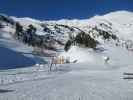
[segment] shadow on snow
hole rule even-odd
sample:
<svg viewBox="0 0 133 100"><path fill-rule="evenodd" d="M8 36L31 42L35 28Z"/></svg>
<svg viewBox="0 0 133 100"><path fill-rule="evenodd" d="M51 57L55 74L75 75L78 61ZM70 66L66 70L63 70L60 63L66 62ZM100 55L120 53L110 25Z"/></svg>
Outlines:
<svg viewBox="0 0 133 100"><path fill-rule="evenodd" d="M31 58L25 56L20 53L17 52L10 49L4 47L0 47L0 70L11 69L19 68L26 67L30 66L35 65L35 60Z"/></svg>

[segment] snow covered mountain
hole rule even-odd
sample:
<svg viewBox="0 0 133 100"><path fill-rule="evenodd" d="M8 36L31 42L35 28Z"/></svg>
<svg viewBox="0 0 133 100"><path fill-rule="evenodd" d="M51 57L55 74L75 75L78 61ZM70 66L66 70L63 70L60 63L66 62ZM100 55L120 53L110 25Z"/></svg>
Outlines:
<svg viewBox="0 0 133 100"><path fill-rule="evenodd" d="M101 52L107 49L105 45L112 45L117 47L118 46L126 49L131 51L133 48L133 37L132 33L133 29L133 14L132 12L124 11L116 11L118 12L114 12L101 16L95 16L89 19L79 20L78 19L70 20L64 19L56 21L43 21L32 19L27 17L23 18L19 18L5 15L0 15L0 29L3 33L9 33L12 37L13 38L20 41L25 44L27 44L36 48L42 53L47 50L57 51L59 50L68 51L71 47L72 46L84 47L91 48L96 51L101 51ZM4 34L0 35L4 36Z"/></svg>
<svg viewBox="0 0 133 100"><path fill-rule="evenodd" d="M10 100L8 99L17 100L113 100L133 100L133 81L123 79L129 78L133 79L132 75L126 76L125 73L132 73L133 67L133 29L133 13L126 11L117 11L101 16L95 16L89 19L80 20L76 19L70 20L64 19L56 21L41 21L26 17L27 18L19 18L11 16L4 15L0 14L0 100ZM49 63L54 56L65 57L69 57L72 62L77 60L77 63L72 63L58 64L52 67L52 71L49 71ZM109 62L106 64L103 57L109 57Z"/></svg>

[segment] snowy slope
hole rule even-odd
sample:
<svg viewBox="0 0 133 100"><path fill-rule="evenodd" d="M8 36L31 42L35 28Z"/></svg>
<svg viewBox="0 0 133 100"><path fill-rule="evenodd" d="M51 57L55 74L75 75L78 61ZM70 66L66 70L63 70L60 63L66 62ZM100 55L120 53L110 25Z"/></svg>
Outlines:
<svg viewBox="0 0 133 100"><path fill-rule="evenodd" d="M8 33L7 30L7 28L3 28L5 29L0 30L0 58L1 56L0 61L0 70L14 69L18 68L29 67L33 66L37 63L40 63L44 60L42 60L38 57L32 54L33 48L34 47L30 47L16 40L14 40L14 39L11 34L12 33Z"/></svg>
<svg viewBox="0 0 133 100"><path fill-rule="evenodd" d="M28 38L30 37L29 33L26 33L29 27L29 25L33 25L36 29L36 31L34 35L33 33L34 39L32 40L27 42L27 43L32 42L36 43L34 45L38 46L38 45L43 48L43 52L48 51L49 53L49 49L53 49L56 51L51 51L58 54L60 55L58 56L62 56L66 58L72 58L69 60L73 61L77 60L79 62L91 62L95 63L96 58L99 63L103 61L103 57L108 55L111 59L115 61L115 57L111 56L113 51L117 50L118 48L122 49L125 54L123 55L125 59L129 58L124 56L129 55L131 54L128 54L128 50L132 51L133 47L133 40L132 34L133 28L133 14L132 12L124 11L119 11L115 12L112 12L108 14L101 16L95 16L89 19L80 20L76 19L70 20L64 19L56 21L41 21L26 17L24 18L18 18L10 16L2 15L0 17L0 23L5 27L1 28L0 28L2 39L3 37L8 39L12 38L12 40L15 33L16 29L15 23L19 22L23 29L22 36L20 39L19 44L20 42L23 44L22 42L26 43L24 38ZM72 46L68 52L66 52L63 50L66 43L69 39L70 37L75 38L80 32L82 32L89 35L95 40L99 42L99 45L97 46L95 51L80 45ZM110 35L107 39L106 35ZM4 44L8 45L8 42ZM7 33L8 34L3 34L3 33ZM62 51L63 52L58 52L58 51ZM120 59L121 57L120 58L116 58L116 59ZM115 40L113 36L115 36Z"/></svg>
<svg viewBox="0 0 133 100"><path fill-rule="evenodd" d="M96 26L100 27L105 28L107 27L108 28L107 26L112 27L112 32L113 30L115 35L115 32L117 36L118 34L118 36L126 39L130 39L132 40L132 36L131 39L130 37L132 34L133 29L132 31L133 23L132 25L133 21L133 14L132 12L124 11L117 11L115 12L114 12L107 14L103 16L95 16L89 19L79 20L78 19L72 20L63 20L55 21L51 21L51 23L55 23L68 25L78 27L81 29L85 30L89 30L89 27L92 26ZM103 23L103 27L102 25L100 26L98 25Z"/></svg>
<svg viewBox="0 0 133 100"><path fill-rule="evenodd" d="M71 61L77 60L77 63L65 64L58 64L52 68L51 73L49 70L49 64L45 63L51 61L51 57L47 57L42 53L43 57L41 57L32 53L34 47L28 45L21 41L13 39L13 34L15 34L15 25L8 21L0 21L5 28L0 28L0 48L0 56L4 55L0 61L0 69L2 64L7 64L3 61L11 61L12 55L16 59L12 63L18 67L19 67L15 61L20 60L22 61L18 64L26 68L20 68L4 70L0 70L0 100L63 100L113 100L133 100L133 80L125 80L122 78L127 77L122 73L129 72L133 73L133 57L132 46L133 37L132 39L133 25L133 13L125 11L117 11L119 12L114 12L101 16L95 16L89 19L81 20L76 19L74 20L67 20L65 19L57 21L40 21L29 18L25 18L7 17L12 19L15 23L18 22L23 26L25 32L28 28L31 23L37 29L35 37L38 39L48 40L43 43L50 43L54 41L56 48L62 50L56 51L51 51L56 53L66 58L69 57ZM99 42L99 44L95 50L85 47L81 45L72 45L70 49L67 52L63 50L65 44L69 38L70 33L74 37L81 32L84 32L85 34L89 34L91 37ZM101 31L106 33L107 32L111 35L116 35L118 39L114 40L111 36L108 40L104 39L103 35L99 35ZM25 66L23 64L31 60L36 62ZM104 58L107 55L110 59L108 63L105 63ZM14 52L10 55L5 55L9 52ZM39 63L43 63L43 66L36 65ZM11 63L8 63L7 67L11 67ZM44 51L49 51L49 49L44 49ZM51 39L46 38L48 35ZM7 60L6 57L10 57Z"/></svg>
<svg viewBox="0 0 133 100"><path fill-rule="evenodd" d="M55 46L59 45L57 48L63 44L65 44L69 38L69 35L76 36L78 33L83 32L90 35L93 38L97 40L102 44L103 44L104 40L102 37L103 36L99 34L99 31L103 31L108 32L111 36L112 34L118 37L119 41L120 42L116 41L117 43L121 45L125 42L129 41L131 42L133 41L132 38L133 24L132 26L133 20L132 16L133 16L132 12L124 11L116 11L118 12L113 12L105 15L103 16L95 16L89 19L79 20L78 19L70 20L64 19L56 21L41 21L33 19L27 17L23 18L9 17L6 18L11 20L11 19L15 22L13 23L19 22L22 26L25 31L27 30L29 25L33 25L36 29L36 34L39 36L41 36L46 39L46 37L49 38L47 37L51 38L49 39L46 40L51 42L51 39L55 42L54 46L57 47ZM8 32L15 33L15 25L11 25L9 24L5 27L6 32L8 29ZM113 41L112 39L111 41ZM58 43L62 43L60 44ZM2 22L3 24L3 21Z"/></svg>

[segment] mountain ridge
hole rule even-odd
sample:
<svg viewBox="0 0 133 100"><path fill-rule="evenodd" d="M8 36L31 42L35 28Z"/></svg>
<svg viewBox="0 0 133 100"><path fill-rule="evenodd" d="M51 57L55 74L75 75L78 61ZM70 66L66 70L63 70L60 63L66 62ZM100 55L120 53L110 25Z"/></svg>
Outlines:
<svg viewBox="0 0 133 100"><path fill-rule="evenodd" d="M1 26L6 26L0 29L9 33L16 34L16 23L20 23L19 24L22 28L22 32L17 32L22 35L20 40L32 46L36 44L30 44L29 41L27 42L27 38L29 40L29 37L33 36L35 38L31 41L36 41L36 43L41 43L43 40L43 43L38 45L42 45L45 47L56 49L60 47L63 48L64 48L64 46L67 42L69 40L74 40L78 34L82 33L91 36L89 37L97 41L101 44L104 44L106 40L106 42L112 42L116 45L118 46L119 45L123 46L124 44L124 47L132 49L133 45L132 31L133 31L132 26L133 28L133 17L132 19L133 14L132 12L124 11L115 11L117 12L112 12L108 14L101 16L95 16L89 19L80 20L76 19L72 20L65 19L54 21L42 21L34 19L27 17L22 18L18 18L11 16L1 15L0 20ZM30 25L32 25L33 29L35 29L35 31L33 34L29 35L31 33L27 33L27 29L28 30ZM85 45L85 41L83 42L82 40L82 43L80 42L81 45ZM90 41L88 41L86 45L88 45L89 42L92 42ZM78 44L79 46L79 42L78 40ZM48 45L52 45L51 47ZM25 40L26 38L26 42ZM45 41L45 45L44 43Z"/></svg>

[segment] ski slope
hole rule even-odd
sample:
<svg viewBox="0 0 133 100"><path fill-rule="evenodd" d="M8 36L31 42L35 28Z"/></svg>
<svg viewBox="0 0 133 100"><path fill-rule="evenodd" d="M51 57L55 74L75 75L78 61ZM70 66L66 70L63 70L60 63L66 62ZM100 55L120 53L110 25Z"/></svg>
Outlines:
<svg viewBox="0 0 133 100"><path fill-rule="evenodd" d="M16 100L80 100L78 99L85 100L89 100L87 99L96 100L113 100L111 99L120 100L132 100L133 96L132 94L133 90L133 82L129 80L123 80L123 72L127 71L132 69L132 66L116 66L108 65L102 66L86 64L76 64L72 65L65 65L60 67L62 68L58 68L58 71L48 73L44 71L42 75L46 74L45 75L45 77L34 79L29 81L25 81L12 84L2 85L0 87L1 89L6 90L8 91L4 93L0 93L0 99L3 100L11 99Z"/></svg>
<svg viewBox="0 0 133 100"><path fill-rule="evenodd" d="M109 45L105 45L105 47L109 49L101 54L100 54L90 51L89 52L90 52L92 56L87 57L89 58L84 57L87 52L89 51L87 51L80 48L77 50L77 54L75 53L73 56L78 54L79 54L80 51L84 56L80 56L82 60L79 63L75 64L70 64L58 65L55 67L53 67L52 72L49 72L49 69L48 64L44 64L44 66L40 67L35 65L31 67L15 69L6 70L0 71L0 100L11 100L9 99L16 100L89 100L87 99L96 100L113 100L111 99L118 100L132 100L133 98L133 94L132 96L133 90L133 81L129 80L124 80L123 77L126 77L122 74L125 72L132 72L133 68L132 64L133 54L132 52L130 52L123 48L110 46ZM112 58L111 59L108 64L104 63L104 61L102 58L103 55L108 55ZM10 44L10 48L14 47L14 45L11 45L16 43L12 43ZM76 51L72 49L71 52L72 54ZM29 47L26 50L30 51ZM24 52L23 48L20 50ZM85 62L81 62L84 61L85 59Z"/></svg>
<svg viewBox="0 0 133 100"><path fill-rule="evenodd" d="M0 90L0 100L113 100L133 100L133 79L122 79L128 76L123 73L133 73L133 52L126 49L120 46L117 46L112 43L114 41L108 42L103 42L103 40L99 39L100 43L101 43L100 48L105 49L102 51L93 51L92 49L88 49L83 47L76 46L72 46L67 52L63 51L59 52L59 56L70 57L70 61L78 60L78 63L62 64L58 64L52 67L52 71L49 70L49 63L46 63L52 60L51 58L46 56L42 57L32 54L33 48L26 45L13 39L10 33L14 31L9 25L4 30L0 30ZM62 23L60 24L66 25L75 26L86 31L90 25L99 25L99 23L105 23L107 24L112 23L112 32L118 36L122 39L127 40L132 40L132 18L133 14L130 12L123 11L119 12L110 13L106 15L102 16L96 16L90 19L80 20L65 20L55 21L44 21L44 23L57 24ZM42 30L39 24L42 22L28 18L19 18L11 17L16 20L21 22L25 27L32 23L39 29L37 30ZM108 56L110 59L108 63L105 63L103 57ZM63 33L69 31L65 28L61 28ZM54 30L54 26L49 26L50 28ZM41 63L41 66L37 65ZM98 26L102 29L103 27ZM18 61L20 58L20 62Z"/></svg>

